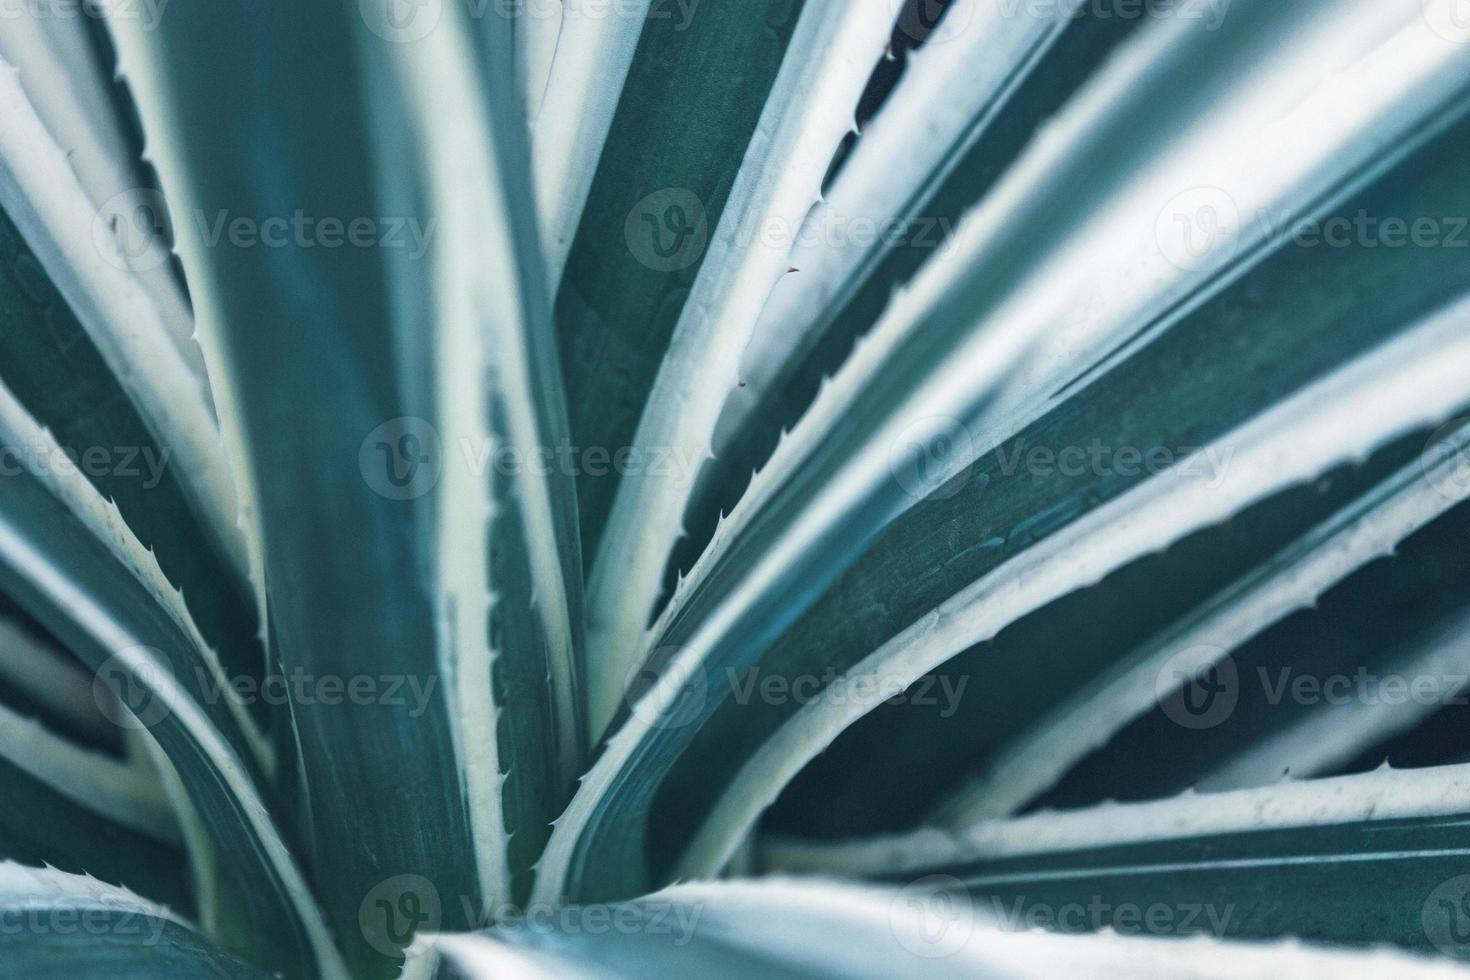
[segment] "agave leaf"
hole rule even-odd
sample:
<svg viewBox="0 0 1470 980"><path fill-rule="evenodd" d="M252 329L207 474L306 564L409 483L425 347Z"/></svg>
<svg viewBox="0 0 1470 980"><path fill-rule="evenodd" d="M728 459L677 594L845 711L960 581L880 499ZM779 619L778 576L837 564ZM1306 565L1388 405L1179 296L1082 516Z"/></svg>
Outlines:
<svg viewBox="0 0 1470 980"><path fill-rule="evenodd" d="M140 220L130 209L149 203L122 120L118 118L114 96L90 35L89 17L38 16L34 7L16 11L0 33L0 57L17 69L21 85L55 145L66 148L66 160L94 209L93 232L100 232L102 223L115 217L126 224L129 267L148 296L182 356L199 378L204 379L203 355L193 337L193 320L184 294L167 261L169 243L150 220Z"/></svg>
<svg viewBox="0 0 1470 980"><path fill-rule="evenodd" d="M1153 160L1158 168L1130 176L1145 181L1114 200L1082 247L1091 257L1072 272L1087 271L1089 284L1071 295L1071 310L1047 336L1047 345L996 410L1009 421L1001 429L1020 428L1066 400L1070 394L1231 285L1284 245L1310 240L1310 232L1340 214L1342 208L1460 123L1470 72L1466 48L1439 35L1409 6L1361 4L1348 11L1331 3L1302 22L1280 24L1278 39L1287 41L1259 66L1272 94L1249 87L1238 94L1249 96L1213 118L1225 128L1206 127L1206 139ZM1151 179L1160 178L1168 199L1153 194ZM1190 176L1182 183L1168 181L1175 169ZM1392 76L1401 84L1386 88L1379 81Z"/></svg>
<svg viewBox="0 0 1470 980"><path fill-rule="evenodd" d="M39 644L28 630L6 621L0 628L0 783L4 784L7 805L0 813L0 856L28 863L45 862L70 872L86 872L115 884L125 884L157 900L191 908L186 857L177 849L180 834L171 801L150 765L131 754L98 704L111 695L58 651ZM76 742L67 737L70 731L83 732L88 741Z"/></svg>
<svg viewBox="0 0 1470 980"><path fill-rule="evenodd" d="M1078 32L1099 22L1083 9L1077 18L1062 4L1041 14L1031 7L1008 10L1001 0L954 0L922 47L908 55L904 70L881 111L868 123L808 222L813 229L860 216L882 229L915 219L959 170L972 186L984 186L984 179L965 166L971 148L991 135L1004 110L1044 61L1054 68L1071 67L1047 56L1073 23ZM770 388L772 379L796 351L809 349L893 244L884 235L802 235L792 249L790 264L802 274L781 278L772 291L741 364L742 389L732 394L723 424L737 428L744 413ZM1048 75L1050 82L1065 91L1065 84ZM921 105L930 111L914 113L912 107ZM944 216L957 222L961 214ZM999 146L986 147L995 156ZM980 196L972 191L970 205Z"/></svg>
<svg viewBox="0 0 1470 980"><path fill-rule="evenodd" d="M341 977L341 969L304 878L266 812L262 740L208 647L151 554L132 537L121 517L78 473L52 469L43 478L23 472L9 478L0 505L0 587L72 651L123 701L127 710L115 720L127 727L146 727L172 762L221 855L222 893L251 896L237 920L242 930L225 938L287 970ZM0 388L0 440L9 453L25 454L46 436Z"/></svg>
<svg viewBox="0 0 1470 980"><path fill-rule="evenodd" d="M1140 719L1071 773L1043 802L1058 806L1088 801L1102 769L1108 769L1110 790L1097 798L1155 798L1174 794L1191 785L1211 791L1266 785L1288 772L1296 779L1328 774L1372 746L1408 728L1459 697L1470 668L1464 645L1467 618L1463 568L1470 514L1463 506L1428 526L1400 546L1392 558L1365 568L1305 610L1230 652L1228 664L1216 669L1213 684L1229 692L1218 710L1187 726L1161 725L1156 712ZM1442 473L1431 491L1443 499L1459 488ZM1297 694L1302 676L1325 686L1325 694ZM1167 754L1152 747L1162 731L1170 740ZM977 811L956 809L961 821Z"/></svg>
<svg viewBox="0 0 1470 980"><path fill-rule="evenodd" d="M194 689L202 693L214 692L214 700L224 702L251 751L252 761L269 773L274 767L271 750L214 648L205 640L180 592L169 582L154 552L136 538L115 504L101 495L76 464L71 464L62 447L25 409L8 389L0 384L0 439L12 459L27 461L12 478L35 485L50 495L53 505L92 534L95 545L129 573L148 592L151 602L187 640L200 661Z"/></svg>
<svg viewBox="0 0 1470 980"><path fill-rule="evenodd" d="M135 831L165 842L178 842L178 832L170 803L152 772L116 758L77 745L48 731L40 724L0 704L0 754L14 766L79 805Z"/></svg>
<svg viewBox="0 0 1470 980"><path fill-rule="evenodd" d="M224 894L230 884L218 869L220 850L178 770L156 739L144 732L134 738L135 753L145 753L164 791L172 803L176 820L188 857L188 872L192 885L192 895L197 923L210 936L221 936L229 926L221 920L228 916L229 901L242 901L239 892Z"/></svg>
<svg viewBox="0 0 1470 980"><path fill-rule="evenodd" d="M1076 496L1035 500L1002 519L994 508L1013 491L998 469L972 474L971 485L947 500L927 503L890 529L894 551L880 545L768 655L762 667L785 678L842 676L845 684L824 686L825 696L802 702L729 699L670 773L652 815L657 840L666 840L696 811L709 820L673 872L719 865L783 784L853 721L945 660L1055 599L1092 584L1125 564L1228 517L1271 493L1307 480L1470 403L1470 389L1437 388L1448 400L1432 406L1420 396L1441 352L1470 342L1466 329L1470 308L1461 303L1226 434L1203 451L1231 461L1212 476L1184 465L1112 497L1131 481L1114 475L1086 477ZM725 766L738 754L736 738L757 749L740 776L717 786L697 770L715 745ZM1171 445L1173 438L1135 440L1099 427L1082 393L1070 418L1108 445ZM925 519L956 534L958 553L938 555L919 546L907 521ZM990 570L975 579L936 606L926 604L926 591L967 567ZM865 658L874 636L892 621L913 624ZM1125 373L1114 380L1128 386L1140 419L1151 413L1135 396L1145 388ZM1227 383L1222 399L1241 407L1248 399L1240 385ZM1194 394L1203 394L1199 371L1178 365ZM1220 424L1232 413L1216 404L1199 418ZM1186 331L1186 343L1203 356L1209 345ZM873 582L887 582L884 603L874 602ZM1345 341L1340 320L1332 323L1332 344ZM966 513L979 524L969 529L956 520ZM1019 483L1034 490L1039 482L1023 476ZM756 732L775 723L767 742ZM1372 425L1360 414L1372 407ZM1185 422L1177 410L1170 421Z"/></svg>
<svg viewBox="0 0 1470 980"><path fill-rule="evenodd" d="M654 814L653 838L668 852L709 814L722 785L708 777L727 770L739 744L754 748L773 721L795 707L735 703L725 676L757 665L791 677L841 672L871 650L875 637L902 621L911 627L910 639L927 636L929 668L1012 621L1008 615L983 627L990 631L950 647L959 637L932 627L977 621L932 614L937 605L977 578L965 571L1001 567L1003 555L1031 551L1027 568L1140 503L1119 505L1116 511L1093 511L1088 522L1075 520L1124 488L1128 480L1087 478L1061 497L1034 497L1026 480L994 484L994 473L961 473L947 491L885 532L871 558L769 653L759 655L861 552L875 530L942 485L974 456L960 448L909 461L907 447L940 436L982 448L989 437L980 425L998 380L1053 320L1041 315L1053 300L1035 289L996 312L994 292L977 295L968 276L937 273L901 298L774 457L758 488L747 493L744 514L730 520L742 533L716 537L716 554L693 588L674 598L651 643L669 655L661 698L636 707L557 827L544 867L547 889L565 879L572 894L595 898L647 889L636 869L644 862L648 793L672 764L674 776L661 790L668 807ZM1314 307L1300 294L1299 280L1284 266L1249 285L1290 283L1292 298L1248 324L1280 342L1299 325L1317 324L1290 342L1297 354L1266 354L1270 371L1287 371L1253 388L1263 400L1248 408L1251 398L1240 398L1238 366L1271 346L1257 336L1253 349L1226 304L1196 323L1204 332L1172 330L1132 362L1141 375L1107 377L1091 394L1109 405L1078 398L1026 438L1032 443L1086 446L1096 436L1108 445L1200 445L1353 355L1351 336L1335 321L1331 306L1350 295L1335 288ZM1382 388L1383 398L1406 414L1388 413L1364 444L1345 439L1324 402L1328 389L1303 395L1336 448L1285 470L1260 441L1256 466L1233 466L1231 492L1204 494L1206 510L1178 499L1183 523L1151 524L1138 516L1108 533L1106 548L1121 546L1138 530L1135 557L1227 516L1260 496L1321 472L1458 406L1453 397L1425 416ZM1198 67L1188 53L1203 41L1174 24L1144 34L1093 94L1112 101L1125 81L1151 91L1161 84L1187 92ZM1427 313L1455 291L1425 293L1415 272L1375 263L1370 275L1414 286L1375 294L1384 306L1357 318L1359 352ZM644 866L643 874L707 873L749 825L724 820L696 850L698 863ZM1271 432L1278 441L1297 421L1288 405L1230 443L1249 447ZM1119 566L1056 562L1061 594ZM1233 41L1248 51L1273 14L1253 8L1261 20L1235 19ZM1367 289L1366 249L1337 267L1356 289ZM1440 175L1440 190L1455 193L1443 180L1449 136L1417 165ZM738 798L727 814L744 811L751 817L770 799L774 786ZM994 235L1009 236L1052 227L1045 222L1001 222L996 211ZM724 719L698 736L701 750L687 751L700 724L718 710ZM1257 294L1239 285L1233 302L1257 311ZM999 249L992 259L1009 269L1023 249ZM1132 144L1108 143L1126 170ZM1067 526L1071 530L1041 551L1031 545ZM1403 384L1433 359L1418 344L1420 366L1399 377ZM1335 380L1338 385L1357 385L1370 367ZM1020 577L1028 592L1042 588L1045 576ZM721 745L715 769L695 760ZM1269 316L1286 315L1293 327L1268 328ZM1163 399L1155 411L1138 402L1144 392ZM819 737L804 741L803 756L825 744ZM1232 325L1223 330L1201 326L1216 316ZM1218 399L1194 401L1218 382ZM1230 351L1205 354L1212 342L1226 343ZM996 495L1019 494L1014 511ZM1453 335L1448 316L1436 329ZM1230 380L1213 365L1231 364ZM1190 374L1188 364L1212 365Z"/></svg>
<svg viewBox="0 0 1470 980"><path fill-rule="evenodd" d="M650 635L671 656L657 685L646 692L629 687L628 701L641 700L618 730L553 833L538 885L540 897L570 894L575 900L620 897L647 891L649 880L641 828L648 797L699 723L716 709L726 691L708 682L716 653L722 670L749 666L861 552L876 531L915 502L894 477L891 447L904 446L911 430L935 418L975 419L995 397L1001 381L1022 362L1044 324L1038 320L982 329L991 295L972 288L980 277L963 255L957 257L967 274L936 269L908 295L901 296L752 487L695 570L696 580L677 593ZM1130 77L1160 71L1158 53L1144 47L1126 64ZM1170 35L1165 38L1189 49L1196 38ZM594 848L600 856L594 868L587 858ZM961 468L968 459L942 460Z"/></svg>
<svg viewBox="0 0 1470 980"><path fill-rule="evenodd" d="M51 868L30 868L14 862L0 863L0 911L9 926L0 934L0 956L12 974L46 980L103 975L123 980L165 978L208 977L224 980L266 980L270 975L216 948L167 907L150 902L122 888L111 886L86 876L70 874Z"/></svg>
<svg viewBox="0 0 1470 980"><path fill-rule="evenodd" d="M397 218L421 234L409 250L380 237L367 247L313 248L310 239L271 249L184 235L180 245L198 300L201 329L218 346L211 362L230 390L271 392L238 404L265 531L275 633L282 665L312 677L371 678L380 697L345 704L295 703L313 858L325 903L339 923L361 923L338 934L352 961L365 974L390 969L402 922L373 923L377 889L412 878L440 899L447 926L466 926L525 886L537 839L563 802L580 763L584 727L576 714L580 667L575 516L565 474L545 465L545 453L565 440L527 170L524 125L513 74L511 22L495 16L474 27L463 4L406 27L382 11L302 10L282 3L264 12L191 11L171 18L153 35L130 34L122 50L170 198L194 213L276 217L302 213L383 223ZM238 133L264 128L281 135L269 165L257 165L224 140L194 138L223 119ZM316 396L327 385L335 397L327 409L302 419L295 401Z"/></svg>
<svg viewBox="0 0 1470 980"><path fill-rule="evenodd" d="M1060 773L1154 703L1174 659L1212 646L1217 656L1315 597L1451 506L1451 500L1425 481L1418 457L1425 438L1415 434L1380 452L1368 464L1340 468L1323 480L1273 496L1216 527L1207 528L1104 579L1098 587L1074 592L1007 627L992 642L975 645L914 685L906 696L863 717L786 788L767 822L782 833L828 837L902 831L918 823L943 797L983 800L1000 815L1046 790ZM876 779L892 790L876 800L869 789Z"/></svg>
<svg viewBox="0 0 1470 980"><path fill-rule="evenodd" d="M669 5L646 21L579 222L557 297L556 317L567 381L573 448L585 453L607 453L607 462L592 454L579 469L578 491L584 547L590 560L607 521L620 471L634 467L619 451L633 447L637 424L703 260L711 231L718 227L806 0L753 0L736 4L699 4L684 19ZM549 103L537 125L538 134L574 132L548 119ZM563 178L537 160L537 175L559 184ZM620 38L628 23L615 13L615 34ZM563 98L554 65L551 85L554 96ZM573 10L567 8L568 31L572 30ZM577 47L563 43L568 59ZM841 109L845 123L851 107Z"/></svg>
<svg viewBox="0 0 1470 980"><path fill-rule="evenodd" d="M36 111L12 66L0 61L0 105L7 120L0 146L0 205L66 303L158 446L168 448L178 479L200 521L240 582L248 580L248 544L236 525L240 518L233 474L222 450L208 387L180 350L167 310L161 308L158 290L147 289L133 272L113 218L90 198Z"/></svg>
<svg viewBox="0 0 1470 980"><path fill-rule="evenodd" d="M626 905L566 910L554 924L534 924L483 935L434 937L408 962L402 980L438 977L471 980L501 976L602 978L680 975L691 969L717 980L755 975L788 978L883 978L902 975L1037 978L1078 975L1098 977L1312 977L1324 975L1373 976L1372 970L1389 970L1409 976L1461 976L1459 966L1387 951L1357 956L1292 944L1251 944L1122 936L1059 935L1009 930L984 911L956 907L934 888L877 889L812 880L772 879L758 882L683 885ZM592 923L603 920L617 925L593 930Z"/></svg>
<svg viewBox="0 0 1470 980"><path fill-rule="evenodd" d="M32 477L13 477L0 500L0 585L106 682L130 708L119 723L147 726L178 771L223 857L219 865L227 893L251 895L252 901L236 909L238 931L226 937L231 945L249 949L279 968L334 977L342 974L306 884L267 814L249 741L236 718L223 704L208 651L176 618L145 571L131 567L58 497ZM5 445L16 446L8 432ZM126 530L119 519L116 534Z"/></svg>
<svg viewBox="0 0 1470 980"><path fill-rule="evenodd" d="M79 803L5 759L0 759L0 781L6 796L6 808L0 815L0 857L29 864L45 864L72 873L85 873L110 883L129 887L154 900L186 911L195 908L187 858L176 843L169 843L127 827L88 806Z"/></svg>
<svg viewBox="0 0 1470 980"><path fill-rule="evenodd" d="M1083 375L1096 374L1209 299L1288 241L1297 222L1324 218L1458 118L1470 65L1464 51L1435 36L1403 9L1377 6L1361 17L1340 17L1335 10L1304 5L1287 12L1250 8L1248 17L1285 16L1267 35L1279 46L1260 51L1259 25L1241 17L1228 26L1255 69L1245 74L1209 55L1232 38L1208 33L1200 20L1185 18L1144 33L1125 48L1067 109L958 231L952 251L929 265L861 346L870 371L884 364L892 321L926 308L942 290L954 290L985 267L993 276L1021 276L1012 315L1046 319L1045 346L1001 396L996 421L978 429L984 449L1030 424L1061 402ZM656 646L728 546L806 454L815 453L827 429L848 414L847 403L825 388L789 439L781 442L674 594L649 644ZM1165 87L1180 99L1200 91L1208 93L1196 117L1172 127L1153 152L1106 170L1093 147L1134 125L1138 115L1127 98ZM1302 50L1293 33L1307 14L1332 21L1313 35L1316 57L1297 62ZM1192 244L1187 235L1218 212L1242 216ZM730 451L726 467L759 465L753 444ZM1390 93L1376 80L1402 63L1415 66ZM1383 154L1376 133L1393 132L1396 152ZM1169 77L1177 58L1193 62L1185 77ZM785 409L755 427L791 424ZM1097 198L1078 201L1077 186L1097 188ZM1242 127L1260 131L1260 141L1240 141ZM839 377L863 377L853 362ZM1363 98L1369 85L1383 100ZM1213 65L1224 77L1199 70ZM1124 145L1144 144L1133 134Z"/></svg>
<svg viewBox="0 0 1470 980"><path fill-rule="evenodd" d="M14 478L43 487L60 508L92 534L97 545L147 589L153 603L198 652L203 665L195 687L201 692L213 689L228 708L250 748L253 759L267 773L275 768L271 751L219 657L198 628L181 592L169 582L154 552L135 537L116 505L101 495L77 465L70 462L61 445L26 410L5 386L0 384L0 438L13 459L26 461Z"/></svg>
<svg viewBox="0 0 1470 980"><path fill-rule="evenodd" d="M445 320L438 375L450 391L477 393L489 382L489 405L467 396L451 402L443 414L446 443L494 446L497 460L506 448L524 462L506 474L494 469L487 500L484 475L469 467L448 467L444 476L446 512L440 526L441 579L450 591L449 606L458 623L456 672L484 683L477 693L457 680L462 699L452 712L469 779L481 778L485 826L476 829L485 877L498 876L494 895L524 898L535 859L586 758L579 544L572 476L554 466L537 465L567 439L565 405L539 256L536 216L519 192L530 185L525 127L511 112L510 32L484 36L483 61L488 98L473 101L464 94L479 91L472 47L456 44L453 31L437 31L423 41L424 50L400 61L399 69L420 105L419 118L436 120L418 134L429 156L433 212L444 216L437 289ZM481 526L491 549L488 567L481 552L460 546L465 527ZM447 103L464 107L452 121L439 108ZM499 725L496 741L484 737L491 723ZM489 599L478 615L472 604Z"/></svg>
<svg viewBox="0 0 1470 980"><path fill-rule="evenodd" d="M1431 708L1414 702L1405 706L1394 703L1398 695L1391 695L1384 704L1350 705L1356 716L1342 725L1348 714L1330 719L1326 713L1314 714L1290 724L1273 737L1215 765L1201 781L1224 788L1259 784L1265 772L1296 772L1303 776L1324 775L1346 770L1353 751L1372 752L1383 743L1394 745L1394 739L1435 716ZM1388 668L1394 677L1431 678L1435 684L1452 688L1454 692L1442 696L1452 704L1460 704L1464 697L1458 685L1466 673L1464 652L1466 622L1462 619L1439 623L1403 644L1402 659L1391 662ZM1387 752L1375 757L1388 758Z"/></svg>
<svg viewBox="0 0 1470 980"><path fill-rule="evenodd" d="M6 327L0 334L0 377L29 412L51 429L55 444L27 441L34 454L14 460L12 464L46 471L60 466L79 474L115 505L139 538L154 551L169 581L188 592L188 604L210 641L218 646L231 674L259 678L265 661L256 639L255 613L244 582L208 543L209 536L192 514L171 447L157 440L98 350L7 216L0 212L0 314Z"/></svg>
<svg viewBox="0 0 1470 980"><path fill-rule="evenodd" d="M649 395L632 444L666 451L678 464L670 471L650 467L629 472L621 480L589 581L589 643L597 654L592 662L591 723L599 734L618 711L625 675L641 654L640 640L659 594L665 561L681 531L681 516L694 481L692 468L709 456L714 429L727 393L737 388L739 356L774 284L787 272L793 234L819 197L821 182L851 122L851 115L892 33L892 19L882 7L839 0L812 0L804 5L764 110Z"/></svg>
<svg viewBox="0 0 1470 980"><path fill-rule="evenodd" d="M947 875L979 906L1014 921L1038 907L1056 908L1079 901L1095 910L1082 928L1115 926L1114 914L1136 902L1177 910L1200 908L1196 927L1222 937L1248 938L1288 936L1352 944L1387 943L1463 956L1456 915L1467 881L1467 855L1458 838L1470 805L1470 770L1457 766L1408 771L1382 769L1366 774L1167 799L984 821L951 831L927 829L908 835L828 845L772 841L765 850L766 865L788 870L832 872L899 879L934 873Z"/></svg>
<svg viewBox="0 0 1470 980"><path fill-rule="evenodd" d="M895 290L907 283L927 260L946 260L956 227L1013 162L1041 127L1138 22L1090 15L1090 8L1060 5L1043 15L990 0L960 0L949 5L935 32L908 59L889 99L863 131L805 226L789 262L796 272L776 283L740 364L740 386L728 395L716 432L714 456L700 472L673 568L687 569L696 561L723 513L731 509L751 474L766 462L784 429L794 425L859 337L878 320Z"/></svg>
<svg viewBox="0 0 1470 980"><path fill-rule="evenodd" d="M632 0L609 7L594 0L559 0L560 22L553 57L546 75L542 101L531 116L536 192L546 246L546 264L553 295L558 288L613 125L653 0ZM695 7L665 26L686 30ZM543 38L550 28L539 25L533 30ZM547 4L531 0L542 11Z"/></svg>
<svg viewBox="0 0 1470 980"><path fill-rule="evenodd" d="M528 120L535 122L547 97L547 91L565 18L564 0L536 0L521 5L516 11L515 56L517 75Z"/></svg>
<svg viewBox="0 0 1470 980"><path fill-rule="evenodd" d="M6 703L19 707L54 731L80 744L115 752L122 749L120 734L99 708L90 674L68 654L43 635L44 631L0 597L0 690L4 690Z"/></svg>

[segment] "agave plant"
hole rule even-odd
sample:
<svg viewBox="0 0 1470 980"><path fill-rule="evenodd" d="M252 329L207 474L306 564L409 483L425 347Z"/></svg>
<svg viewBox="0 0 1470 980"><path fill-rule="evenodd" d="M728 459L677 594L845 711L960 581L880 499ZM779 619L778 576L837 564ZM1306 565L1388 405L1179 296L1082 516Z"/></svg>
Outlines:
<svg viewBox="0 0 1470 980"><path fill-rule="evenodd" d="M34 0L0 15L0 971L15 977L1201 976L1460 975L1470 952L1470 568L1470 22L1455 0L328 0L247 4Z"/></svg>

